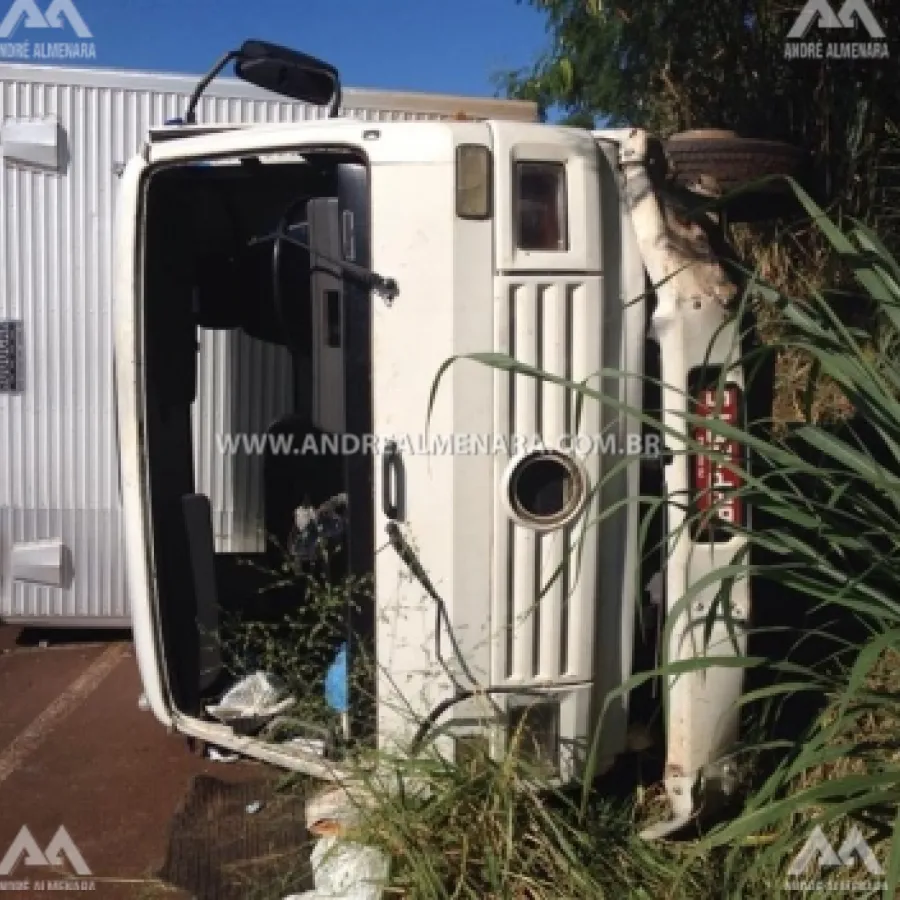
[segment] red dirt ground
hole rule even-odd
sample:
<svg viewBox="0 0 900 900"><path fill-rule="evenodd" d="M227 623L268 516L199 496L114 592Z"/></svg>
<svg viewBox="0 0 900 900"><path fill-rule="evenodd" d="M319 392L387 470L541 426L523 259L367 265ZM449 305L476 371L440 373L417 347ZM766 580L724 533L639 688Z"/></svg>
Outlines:
<svg viewBox="0 0 900 900"><path fill-rule="evenodd" d="M0 859L25 824L43 850L61 826L65 827L91 870L96 887L87 896L136 900L183 897L154 881L152 873L164 862L170 819L187 791L192 777L203 772L234 781L260 776L260 767L250 763L218 764L191 754L184 738L168 734L151 713L139 710L140 681L131 644L122 635L93 637L92 642L76 643L72 636L43 648L15 629L0 626ZM67 714L44 712L93 664L106 653L122 655L98 686ZM9 876L0 876L0 882L53 878L53 872L20 863ZM37 892L0 890L2 897L34 897ZM46 729L36 728L35 721L44 721L51 719Z"/></svg>

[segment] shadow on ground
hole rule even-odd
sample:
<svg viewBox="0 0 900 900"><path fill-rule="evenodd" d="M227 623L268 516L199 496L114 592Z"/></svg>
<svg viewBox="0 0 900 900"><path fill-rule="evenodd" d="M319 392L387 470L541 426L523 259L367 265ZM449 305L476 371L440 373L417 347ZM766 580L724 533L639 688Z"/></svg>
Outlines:
<svg viewBox="0 0 900 900"><path fill-rule="evenodd" d="M254 900L303 892L313 888L309 859L314 841L305 826L305 795L297 790L277 793L278 777L266 777L246 783L228 783L207 775L201 775L194 779L183 803L173 818L170 828L167 855L159 876L163 881L189 892L197 900Z"/></svg>

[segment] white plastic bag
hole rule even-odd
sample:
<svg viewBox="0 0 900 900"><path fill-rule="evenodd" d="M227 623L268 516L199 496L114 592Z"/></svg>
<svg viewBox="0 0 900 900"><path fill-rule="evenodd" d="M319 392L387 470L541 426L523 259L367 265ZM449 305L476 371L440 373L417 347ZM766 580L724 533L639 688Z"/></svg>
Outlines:
<svg viewBox="0 0 900 900"><path fill-rule="evenodd" d="M373 848L343 840L336 837L325 837L317 843L311 855L311 861L314 878L315 890L289 896L284 900L382 900L384 888L389 877L389 861L381 852Z"/></svg>
<svg viewBox="0 0 900 900"><path fill-rule="evenodd" d="M240 682L223 696L219 704L207 707L208 713L227 725L240 720L259 720L264 722L290 709L294 703L294 699L290 697L285 698L286 688L275 677L263 672L257 672Z"/></svg>

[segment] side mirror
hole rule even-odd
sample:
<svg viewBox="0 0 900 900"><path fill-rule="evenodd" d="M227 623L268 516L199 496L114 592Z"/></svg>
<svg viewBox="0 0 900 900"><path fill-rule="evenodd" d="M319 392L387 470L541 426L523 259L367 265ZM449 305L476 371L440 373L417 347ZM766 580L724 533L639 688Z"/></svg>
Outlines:
<svg viewBox="0 0 900 900"><path fill-rule="evenodd" d="M191 97L184 121L188 125L196 124L196 108L203 93L216 76L231 62L235 60L235 74L244 81L294 100L319 106L330 105L329 117L337 117L342 97L342 92L338 70L333 66L303 53L259 40L248 40L240 48L224 55L198 85Z"/></svg>
<svg viewBox="0 0 900 900"><path fill-rule="evenodd" d="M299 101L319 106L331 105L330 114L335 117L341 101L341 88L338 70L334 66L302 53L253 39L242 46L235 67L237 77L265 89Z"/></svg>

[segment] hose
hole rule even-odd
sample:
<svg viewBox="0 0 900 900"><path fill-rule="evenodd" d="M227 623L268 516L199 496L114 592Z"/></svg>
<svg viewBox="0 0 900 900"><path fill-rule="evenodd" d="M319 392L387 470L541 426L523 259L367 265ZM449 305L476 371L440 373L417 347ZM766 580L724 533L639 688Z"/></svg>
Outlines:
<svg viewBox="0 0 900 900"><path fill-rule="evenodd" d="M414 552L405 541L397 524L392 522L386 528L390 544L411 573L436 603L435 651L437 658L449 675L457 688L458 693L434 707L418 728L411 744L411 754L415 755L442 715L454 706L478 696L511 695L545 697L545 692L508 686L491 688L462 689L449 670L443 659L441 645L441 629L444 622L451 626L445 603L435 590ZM458 647L454 641L454 652L457 660L464 673L473 682L477 681L469 670Z"/></svg>

